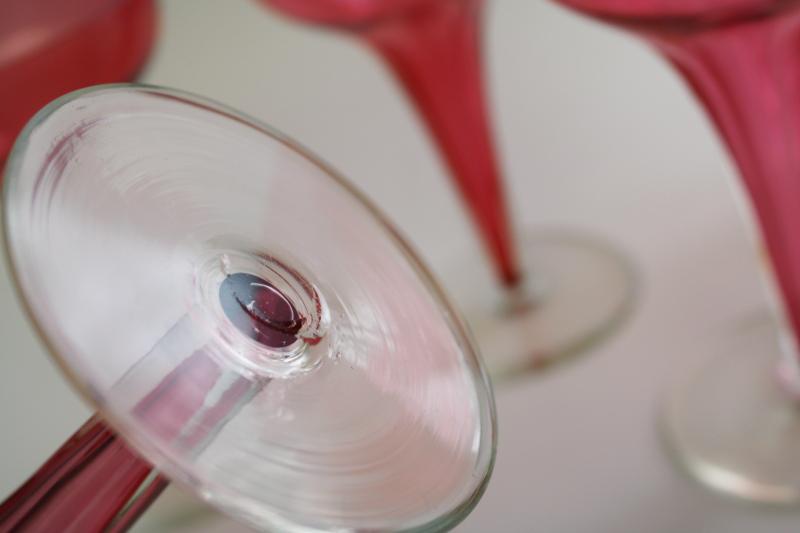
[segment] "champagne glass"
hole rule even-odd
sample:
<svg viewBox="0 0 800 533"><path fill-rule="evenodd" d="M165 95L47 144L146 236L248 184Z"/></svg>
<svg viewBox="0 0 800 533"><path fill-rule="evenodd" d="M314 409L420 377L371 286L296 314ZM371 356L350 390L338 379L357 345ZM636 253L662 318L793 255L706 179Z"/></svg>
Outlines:
<svg viewBox="0 0 800 533"><path fill-rule="evenodd" d="M562 4L633 32L655 47L682 74L708 112L736 162L754 210L777 287L774 318L748 321L710 350L719 352L705 367L676 389L665 410L666 436L675 454L697 479L721 491L748 499L779 504L800 502L800 380L797 339L800 328L800 245L794 235L800 226L800 72L800 3L795 1L763 0L562 0Z"/></svg>
<svg viewBox="0 0 800 533"><path fill-rule="evenodd" d="M15 137L36 111L53 99L68 92L94 84L133 80L142 67L152 48L156 26L156 10L153 0L4 0L0 20L0 140L0 169L5 160Z"/></svg>
<svg viewBox="0 0 800 533"><path fill-rule="evenodd" d="M275 531L376 530L438 531L455 525L474 507L487 484L493 463L496 437L494 408L489 380L461 323L422 264L378 211L331 169L286 137L220 104L175 90L131 85L88 88L60 98L39 112L17 140L6 167L4 200L5 236L14 278L27 311L48 349L72 383L99 412L0 508L0 530L123 531L171 479L215 507L256 527Z"/></svg>
<svg viewBox="0 0 800 533"><path fill-rule="evenodd" d="M632 298L633 276L629 264L613 247L596 238L565 231L526 231L515 241L509 218L500 172L493 145L482 80L480 49L483 0L261 0L264 4L303 21L347 31L369 46L384 60L413 101L438 146L489 256L494 277L479 259L464 260L445 278L460 308L464 310L494 376L511 376L527 370L539 369L578 352L605 336L628 314Z"/></svg>

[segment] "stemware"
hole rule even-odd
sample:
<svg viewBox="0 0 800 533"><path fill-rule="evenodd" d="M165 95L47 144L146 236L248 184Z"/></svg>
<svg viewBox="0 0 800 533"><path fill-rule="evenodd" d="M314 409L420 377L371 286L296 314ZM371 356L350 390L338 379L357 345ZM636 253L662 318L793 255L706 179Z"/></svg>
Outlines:
<svg viewBox="0 0 800 533"><path fill-rule="evenodd" d="M0 530L122 531L129 526L171 479L212 505L256 527L279 531L390 530L438 531L455 525L476 505L492 470L496 438L494 406L489 381L461 322L421 263L376 209L325 164L277 132L217 103L177 91L146 86L98 86L66 95L41 110L18 138L6 167L4 198L5 234L12 273L28 313L48 349L72 383L99 412L0 508Z"/></svg>
<svg viewBox="0 0 800 533"><path fill-rule="evenodd" d="M448 287L464 311L494 375L510 376L526 370L543 368L567 355L577 353L609 332L626 315L631 302L633 277L628 262L612 247L595 238L567 231L526 231L517 242L514 238L487 116L481 70L481 19L484 0L259 0L266 5L304 21L348 31L376 51L409 94L439 148L483 242L495 274L493 279L480 259L462 260L446 278Z"/></svg>
<svg viewBox="0 0 800 533"><path fill-rule="evenodd" d="M774 318L747 322L712 349L720 352L705 368L676 389L665 410L665 434L676 455L695 477L718 490L752 500L776 503L800 503L800 379L797 338L800 327L800 245L794 235L800 227L800 64L800 2L781 0L560 0L564 5L630 31L654 46L681 74L707 110L737 164L757 218L778 291L773 288Z"/></svg>
<svg viewBox="0 0 800 533"><path fill-rule="evenodd" d="M156 9L153 0L4 0L0 20L0 106L0 168L17 134L36 111L56 97L82 87L103 83L133 80L151 51L155 35Z"/></svg>

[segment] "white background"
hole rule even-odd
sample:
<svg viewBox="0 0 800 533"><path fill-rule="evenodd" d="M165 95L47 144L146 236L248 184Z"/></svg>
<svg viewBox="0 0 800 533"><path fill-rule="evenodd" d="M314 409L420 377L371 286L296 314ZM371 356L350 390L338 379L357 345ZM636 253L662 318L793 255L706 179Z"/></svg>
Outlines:
<svg viewBox="0 0 800 533"><path fill-rule="evenodd" d="M485 497L457 531L536 531L549 533L690 532L795 532L800 530L800 513L750 507L707 492L683 477L667 459L654 429L661 396L670 381L698 363L737 318L765 308L756 261L729 189L736 176L722 148L686 89L663 62L636 40L538 0L499 0L489 3L486 24L487 71L498 139L515 215L520 226L553 225L598 233L617 242L638 265L642 285L635 315L616 335L573 365L496 390L501 438L496 470ZM166 0L157 52L143 80L198 92L255 115L296 138L331 162L368 194L408 236L431 266L442 275L450 257L479 251L433 149L408 104L376 58L345 36L290 24L249 1ZM52 366L22 315L5 270L0 275L0 496L9 493L90 414ZM240 527L210 512L199 510L188 497L171 488L136 528L141 531L234 530Z"/></svg>

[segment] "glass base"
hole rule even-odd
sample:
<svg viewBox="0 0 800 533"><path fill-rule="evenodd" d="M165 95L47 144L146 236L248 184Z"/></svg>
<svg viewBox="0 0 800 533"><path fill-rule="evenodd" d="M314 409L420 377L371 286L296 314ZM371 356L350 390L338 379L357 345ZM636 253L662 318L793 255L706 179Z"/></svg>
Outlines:
<svg viewBox="0 0 800 533"><path fill-rule="evenodd" d="M673 390L664 411L663 430L665 440L674 457L700 483L722 493L750 501L777 505L800 504L800 402L781 386L778 371L782 355L778 326L774 320L764 318L752 321L726 337L718 346L716 355L697 372Z"/></svg>
<svg viewBox="0 0 800 533"><path fill-rule="evenodd" d="M627 258L605 242L582 234L556 230L526 232L519 241L520 258L526 273L525 283L513 289L499 289L487 265L481 262L463 262L447 277L446 282L472 330L491 375L501 379L550 368L553 364L583 352L614 330L630 313L634 299L636 280L635 272Z"/></svg>

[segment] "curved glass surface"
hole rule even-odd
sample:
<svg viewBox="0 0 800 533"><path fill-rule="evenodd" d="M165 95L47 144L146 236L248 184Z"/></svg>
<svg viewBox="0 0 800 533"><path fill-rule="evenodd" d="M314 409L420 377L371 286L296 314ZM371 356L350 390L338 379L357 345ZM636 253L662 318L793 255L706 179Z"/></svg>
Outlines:
<svg viewBox="0 0 800 533"><path fill-rule="evenodd" d="M79 389L138 451L171 477L217 507L256 526L284 531L343 530L434 530L453 526L475 505L491 473L496 435L490 382L461 323L417 258L372 206L323 163L269 128L211 101L168 89L124 85L97 87L67 95L40 111L16 143L5 174L5 231L14 274L29 313L54 357Z"/></svg>

